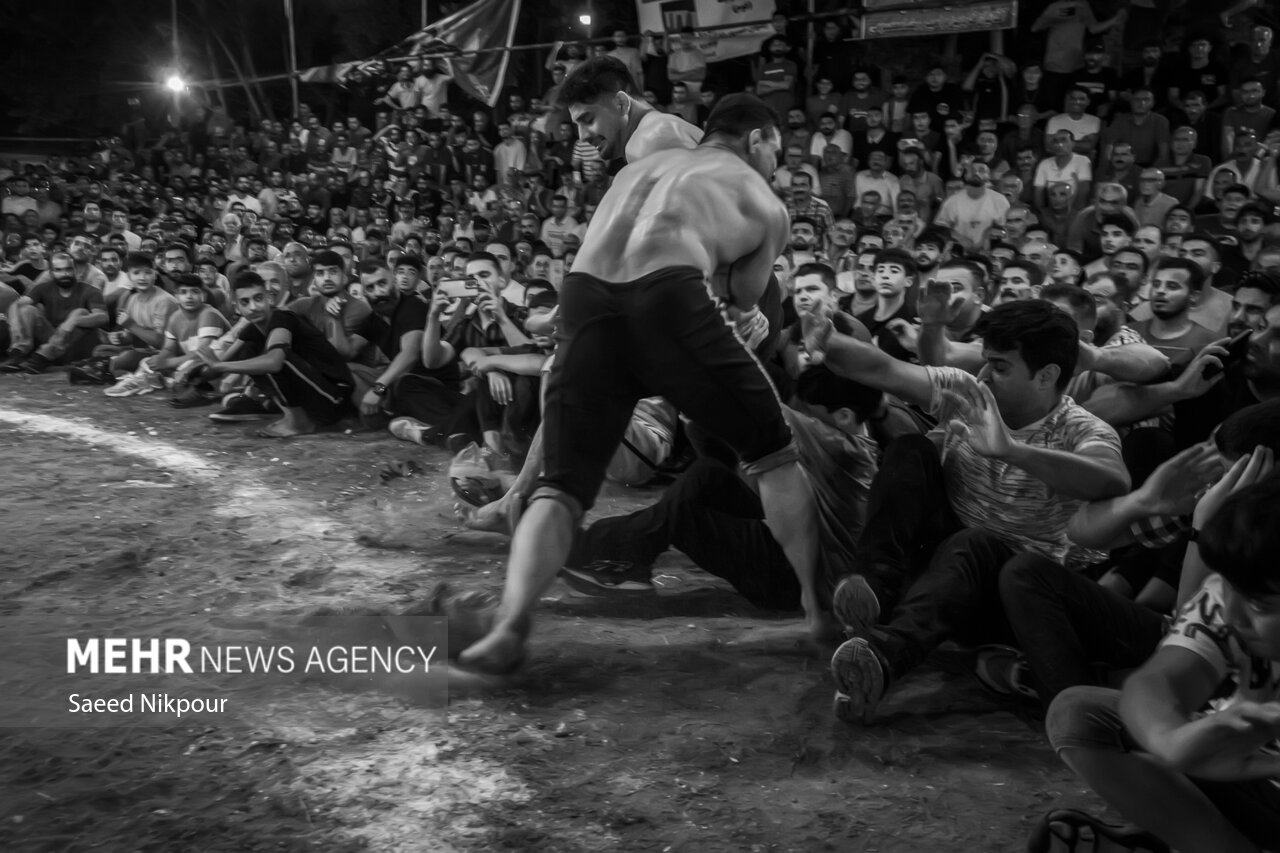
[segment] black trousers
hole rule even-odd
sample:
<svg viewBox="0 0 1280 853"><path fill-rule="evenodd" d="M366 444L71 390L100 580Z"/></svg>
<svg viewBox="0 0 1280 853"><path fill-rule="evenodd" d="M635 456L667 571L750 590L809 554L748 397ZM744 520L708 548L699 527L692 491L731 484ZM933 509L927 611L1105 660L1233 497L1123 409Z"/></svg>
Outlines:
<svg viewBox="0 0 1280 853"><path fill-rule="evenodd" d="M256 375L252 377L254 384L267 396L284 408L302 408L310 419L319 424L331 424L352 413L353 409L350 398L354 387L354 381L337 382L321 373L311 364L290 350L286 350L286 358L280 370L272 374Z"/></svg>
<svg viewBox="0 0 1280 853"><path fill-rule="evenodd" d="M671 546L687 554L700 568L731 583L738 592L759 608L789 610L800 608L800 585L783 551L765 524L763 507L756 493L728 466L712 458L700 457L652 506L630 514L597 520L577 537L567 565L580 566L595 560L625 560L647 567Z"/></svg>

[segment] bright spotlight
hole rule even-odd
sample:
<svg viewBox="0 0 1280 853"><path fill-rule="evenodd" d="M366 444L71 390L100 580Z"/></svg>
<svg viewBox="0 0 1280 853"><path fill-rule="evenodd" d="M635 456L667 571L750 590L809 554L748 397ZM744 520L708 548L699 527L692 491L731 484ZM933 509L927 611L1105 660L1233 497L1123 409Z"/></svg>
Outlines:
<svg viewBox="0 0 1280 853"><path fill-rule="evenodd" d="M579 15L579 22L584 26L590 26L592 21L591 15L587 14Z"/></svg>
<svg viewBox="0 0 1280 853"><path fill-rule="evenodd" d="M186 89L186 85L182 78L176 74L172 74L165 81L166 88L175 93L183 92Z"/></svg>

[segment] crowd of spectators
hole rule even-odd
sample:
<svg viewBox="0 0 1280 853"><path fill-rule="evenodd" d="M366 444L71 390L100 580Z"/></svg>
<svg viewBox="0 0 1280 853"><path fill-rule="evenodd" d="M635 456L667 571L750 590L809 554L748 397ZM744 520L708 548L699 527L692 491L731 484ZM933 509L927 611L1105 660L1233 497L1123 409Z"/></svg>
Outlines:
<svg viewBox="0 0 1280 853"><path fill-rule="evenodd" d="M372 122L302 110L292 120L239 123L216 114L132 147L117 140L93 158L55 158L5 167L0 337L6 373L40 373L56 365L114 397L163 391L175 408L213 407L216 422L271 418L262 435L286 437L352 418L411 442L478 446L483 465L514 475L535 444L561 286L619 163L603 161L590 121L557 97L567 75L594 54L612 56L637 102L700 126L723 92L745 87L773 106L781 121L782 161L771 182L790 215L790 246L773 266L779 285L765 324L739 329L773 375L821 504L829 603L850 634L832 660L840 716L864 719L942 641L978 646L977 675L992 691L1042 707L1062 758L1126 817L1179 850L1258 850L1280 837L1280 771L1255 756L1280 732L1280 566L1273 453L1280 444L1280 56L1253 4L1198 14L1175 40L1158 3L1138 3L1104 20L1084 0L1053 0L1030 26L1046 37L1043 57L983 54L964 69L936 63L916 80L857 63L839 22L826 21L810 56L782 19L739 87L713 86L691 32L553 49L548 91L512 88L497 107L457 110L448 62L408 62L372 105ZM676 545L760 606L794 609L798 592L753 496L696 433L684 439L674 413L654 399L637 408L623 483L651 479L688 444L700 457L652 509L591 525L576 544L564 579L593 595L653 594L650 567L661 550ZM1054 812L1042 825L1043 842L1081 828L1130 837L1081 812ZM1219 727L1198 722L1212 698ZM1138 667L1123 694L1109 687Z"/></svg>

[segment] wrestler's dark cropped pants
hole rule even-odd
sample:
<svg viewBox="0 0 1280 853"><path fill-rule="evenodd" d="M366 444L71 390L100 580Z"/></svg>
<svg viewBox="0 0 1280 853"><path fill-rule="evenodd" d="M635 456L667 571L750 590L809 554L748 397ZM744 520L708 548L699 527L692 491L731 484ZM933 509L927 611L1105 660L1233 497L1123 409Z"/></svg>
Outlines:
<svg viewBox="0 0 1280 853"><path fill-rule="evenodd" d="M561 323L559 347L551 374L544 411L545 472L535 496L562 500L578 516L592 505L638 399L662 395L684 415L733 447L749 473L762 473L799 459L774 389L761 366L734 333L707 292L702 271L691 267L664 268L627 283L607 282L582 273L570 273L564 280L560 295Z"/></svg>

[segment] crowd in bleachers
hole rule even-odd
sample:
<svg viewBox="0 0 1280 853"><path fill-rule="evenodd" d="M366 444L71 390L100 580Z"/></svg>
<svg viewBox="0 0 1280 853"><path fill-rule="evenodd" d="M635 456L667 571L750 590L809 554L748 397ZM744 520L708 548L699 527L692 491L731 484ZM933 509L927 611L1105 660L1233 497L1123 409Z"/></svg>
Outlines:
<svg viewBox="0 0 1280 853"><path fill-rule="evenodd" d="M554 48L545 92L514 84L496 107L462 108L445 59L402 64L362 118L316 114L305 103L290 121L239 122L214 112L153 138L113 138L97 155L5 166L0 309L1 372L39 374L55 367L113 397L151 394L224 423L262 420L261 436L283 438L349 422L456 453L454 489L479 508L467 522L502 530L532 483L520 466L536 456L543 387L555 349L558 292L621 162L603 159L591 110L559 98L567 76L607 55L634 102L702 127L720 97L745 88L775 108L783 150L771 183L790 215L790 239L758 315L728 317L773 377L820 504L826 597L849 636L832 658L839 716L865 719L936 646L950 639L977 648L976 675L994 693L1045 712L1049 737L1066 763L1136 826L1115 827L1077 811L1046 815L1037 844L1089 830L1137 849L1260 850L1280 839L1280 541L1275 533L1280 491L1272 457L1280 442L1280 58L1263 5L1245 2L1228 9L1135 1L1106 18L1083 0L1052 0L1029 25L1043 54L986 54L896 74L866 63L837 18L824 21L811 51L782 18L741 81L709 70L692 31ZM564 579L589 595L653 595L652 562L674 545L760 606L794 610L799 591L753 497L720 449L656 397L638 406L609 476L630 485L685 473L641 515L596 521L576 540Z"/></svg>

